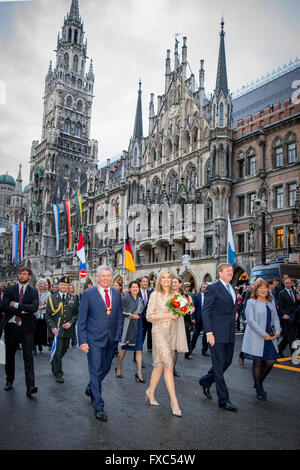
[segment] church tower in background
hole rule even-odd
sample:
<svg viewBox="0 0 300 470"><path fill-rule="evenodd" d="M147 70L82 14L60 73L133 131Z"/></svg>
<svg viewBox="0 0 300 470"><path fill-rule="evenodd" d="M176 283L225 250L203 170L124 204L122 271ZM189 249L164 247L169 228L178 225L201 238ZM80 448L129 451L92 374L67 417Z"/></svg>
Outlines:
<svg viewBox="0 0 300 470"><path fill-rule="evenodd" d="M45 79L45 91L43 100L42 141L33 141L31 150L30 169L30 210L28 215L26 257L37 275L41 275L47 270L55 269L55 265L58 259L58 255L56 251L53 209L53 204L62 204L62 200L69 200L73 203L75 194L84 195L87 191L87 172L97 168L98 142L90 139L90 130L94 80L93 65L92 59L87 65L87 42L84 36L83 23L79 13L78 0L72 0L70 11L64 19L61 34L58 34L56 51L56 63L54 69L51 60ZM61 250L66 249L66 236L61 239ZM61 224L61 234L65 234L65 225L62 217Z"/></svg>

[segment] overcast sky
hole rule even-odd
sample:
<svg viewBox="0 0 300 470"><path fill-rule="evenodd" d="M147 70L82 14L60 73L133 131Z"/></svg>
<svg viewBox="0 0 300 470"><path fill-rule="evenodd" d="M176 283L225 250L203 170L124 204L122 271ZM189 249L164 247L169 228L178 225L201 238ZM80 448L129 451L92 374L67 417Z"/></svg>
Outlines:
<svg viewBox="0 0 300 470"><path fill-rule="evenodd" d="M183 0L79 0L79 8L88 42L88 56L94 60L95 81L91 131L90 137L99 140L99 162L118 154L127 147L133 131L139 77L142 81L144 135L148 135L148 115L150 92L155 94L155 112L157 95L164 93L164 81L166 50L171 48L172 66L173 70L174 35L177 31L187 37L188 60L197 82L200 59L204 59L206 94L212 92L215 86L219 41L220 21L223 12L225 20L225 38L229 89L233 91L299 56L300 35L299 30L300 4L299 0ZM70 8L71 0L33 0L14 2L0 2L0 174L7 172L16 178L19 163L23 163L23 183L28 183L31 140L41 140L44 85L44 80L51 59L55 67L57 35ZM183 42L181 36L179 51Z"/></svg>

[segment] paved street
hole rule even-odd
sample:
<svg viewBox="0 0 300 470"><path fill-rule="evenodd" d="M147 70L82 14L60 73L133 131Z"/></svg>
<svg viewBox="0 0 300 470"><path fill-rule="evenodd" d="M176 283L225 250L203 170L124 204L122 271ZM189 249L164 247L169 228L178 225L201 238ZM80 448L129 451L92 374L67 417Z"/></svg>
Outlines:
<svg viewBox="0 0 300 470"><path fill-rule="evenodd" d="M254 393L250 361L246 361L244 367L239 366L238 359L242 336L237 335L234 361L226 375L231 401L241 408L238 413L225 412L217 406L215 387L212 388L213 400L205 398L197 380L210 366L210 358L202 357L199 340L192 360L188 361L180 354L177 367L180 377L175 379L177 394L183 413L182 419L172 416L166 388L162 380L155 396L162 406L158 408L145 406L144 396L147 385L136 383L134 379L135 369L131 353L127 353L123 365L124 379L116 379L114 370L116 359L104 383L104 396L108 421L104 423L96 420L93 408L84 393L88 378L87 358L78 348L70 348L64 359L65 384L57 384L50 371L48 348L35 358L36 380L39 391L35 398L27 399L21 351L17 351L17 373L13 391L5 392L3 388L5 381L4 365L0 365L0 399L1 417L0 450L27 449L96 449L125 450L142 449L147 450L244 449L300 449L300 373L281 369L274 369L267 380L265 388L268 393L268 402L259 402ZM150 353L144 352L144 375L148 384L152 369Z"/></svg>

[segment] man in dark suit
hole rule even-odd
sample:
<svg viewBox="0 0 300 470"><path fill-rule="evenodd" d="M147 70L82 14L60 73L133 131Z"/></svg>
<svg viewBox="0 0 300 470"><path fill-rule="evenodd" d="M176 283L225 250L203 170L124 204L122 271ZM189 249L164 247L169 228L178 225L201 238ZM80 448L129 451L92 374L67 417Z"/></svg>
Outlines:
<svg viewBox="0 0 300 470"><path fill-rule="evenodd" d="M282 328L283 338L279 345L279 353L283 358L283 353L288 343L292 355L293 351L292 346L293 342L296 338L296 329L295 325L296 315L298 311L298 302L295 295L295 292L292 288L292 283L290 278L286 278L284 281L284 289L281 290L278 295L278 301L277 306Z"/></svg>
<svg viewBox="0 0 300 470"><path fill-rule="evenodd" d="M143 344L144 342L147 334L147 346L148 352L152 352L152 323L147 321L146 318L146 313L150 295L153 291L153 289L148 290L149 284L149 280L147 276L144 276L140 278L140 289L139 296L141 296L144 304L144 309L142 313L143 338Z"/></svg>
<svg viewBox="0 0 300 470"><path fill-rule="evenodd" d="M5 363L6 379L6 384L4 388L7 392L12 389L15 376L15 356L19 343L22 344L27 392L27 396L31 397L38 390L35 384L34 364L32 352L33 350L35 323L35 313L38 309L39 303L38 290L31 287L28 283L32 275L30 268L24 267L20 267L18 274L18 284L6 288L2 304L2 310L5 314L0 325L1 330L5 329L6 365Z"/></svg>
<svg viewBox="0 0 300 470"><path fill-rule="evenodd" d="M81 350L87 354L90 379L90 382L86 390L86 394L91 398L96 414L96 418L103 421L107 421L107 416L104 410L104 402L102 396L102 382L109 371L111 367L112 360L117 349L118 343L121 339L123 327L123 317L122 300L120 292L110 288L112 280L112 270L107 266L100 266L97 271L97 286L83 292L81 299L77 324L77 330L79 343Z"/></svg>
<svg viewBox="0 0 300 470"><path fill-rule="evenodd" d="M204 292L208 285L209 284L203 283L201 287L201 292L193 297L193 302L195 309L194 313L192 315L192 322L194 326L193 334L191 343L192 351L195 349L198 338L203 328L202 314L202 310L204 301ZM208 345L206 337L206 334L203 334L202 345L202 355L209 356L208 352Z"/></svg>
<svg viewBox="0 0 300 470"><path fill-rule="evenodd" d="M3 282L0 282L0 324L2 319L4 315L4 313L2 311L1 304L3 300L4 297L5 285ZM1 339L1 335L0 333L0 337Z"/></svg>
<svg viewBox="0 0 300 470"><path fill-rule="evenodd" d="M204 328L211 351L212 368L208 371L207 375L203 376L199 382L203 388L203 392L207 398L212 399L210 391L211 386L215 381L218 398L219 407L229 411L236 411L239 409L230 402L227 386L224 379L224 373L231 364L234 350L235 332L235 327L237 315L237 305L235 289L230 285L233 275L233 270L231 264L227 263L223 263L218 266L217 271L219 275L219 281L208 286L205 291L204 302L202 314Z"/></svg>

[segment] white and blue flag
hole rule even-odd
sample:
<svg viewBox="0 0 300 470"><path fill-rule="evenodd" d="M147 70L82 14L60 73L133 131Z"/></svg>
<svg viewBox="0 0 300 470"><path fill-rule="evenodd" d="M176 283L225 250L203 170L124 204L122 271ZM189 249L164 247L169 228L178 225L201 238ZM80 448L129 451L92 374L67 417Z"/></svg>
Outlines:
<svg viewBox="0 0 300 470"><path fill-rule="evenodd" d="M57 346L57 341L58 335L56 335L55 334L54 339L52 345L50 356L50 363L51 363L55 354ZM59 327L57 327L58 334L59 334Z"/></svg>
<svg viewBox="0 0 300 470"><path fill-rule="evenodd" d="M228 213L228 222L227 241L227 261L233 266L234 266L235 260L235 250L233 237L230 220L229 215Z"/></svg>

